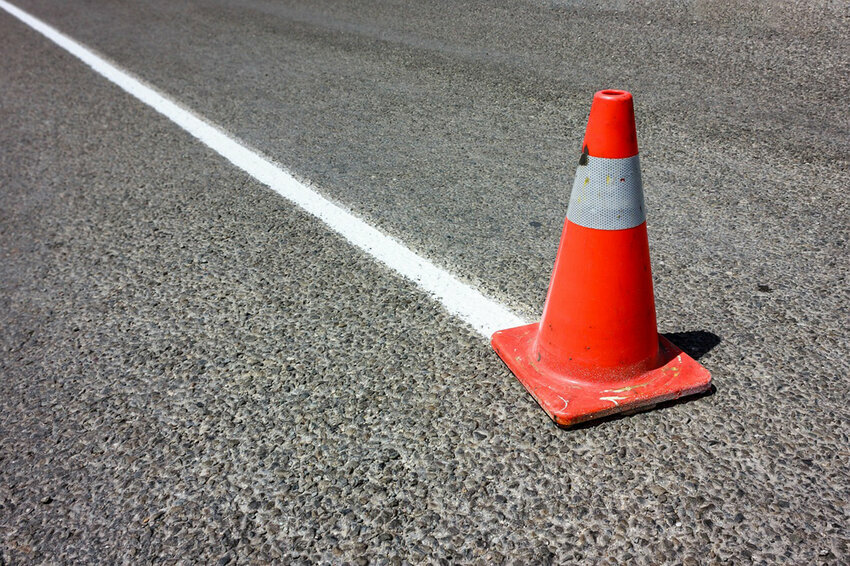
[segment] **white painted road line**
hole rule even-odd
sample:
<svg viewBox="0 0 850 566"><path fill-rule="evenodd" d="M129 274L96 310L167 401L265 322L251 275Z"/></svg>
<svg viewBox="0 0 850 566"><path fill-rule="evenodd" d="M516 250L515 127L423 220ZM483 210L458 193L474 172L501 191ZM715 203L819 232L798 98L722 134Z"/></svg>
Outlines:
<svg viewBox="0 0 850 566"><path fill-rule="evenodd" d="M409 249L395 239L356 217L349 211L327 199L298 181L284 169L228 134L112 63L47 24L3 0L0 0L1 8L84 62L98 73L168 118L238 167L279 194L322 221L331 229L390 268L411 281L441 302L448 311L468 323L487 338L497 330L524 324L523 320L505 307Z"/></svg>

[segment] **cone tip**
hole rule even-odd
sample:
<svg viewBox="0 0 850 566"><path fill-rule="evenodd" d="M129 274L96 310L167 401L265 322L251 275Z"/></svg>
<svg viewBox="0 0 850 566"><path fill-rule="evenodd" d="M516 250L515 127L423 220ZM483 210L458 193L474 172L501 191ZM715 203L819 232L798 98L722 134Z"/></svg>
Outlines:
<svg viewBox="0 0 850 566"><path fill-rule="evenodd" d="M594 95L594 99L596 99L614 102L629 102L632 100L632 96L630 92L624 90L612 89L598 90Z"/></svg>
<svg viewBox="0 0 850 566"><path fill-rule="evenodd" d="M582 150L590 156L606 158L624 158L634 156L638 154L634 115L633 97L629 91L615 89L606 89L595 92L592 104Z"/></svg>

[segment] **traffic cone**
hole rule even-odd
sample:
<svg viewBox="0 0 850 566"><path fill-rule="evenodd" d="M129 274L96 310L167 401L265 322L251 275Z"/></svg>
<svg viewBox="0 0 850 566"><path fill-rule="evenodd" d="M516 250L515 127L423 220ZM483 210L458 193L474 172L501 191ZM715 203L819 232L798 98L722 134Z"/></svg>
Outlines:
<svg viewBox="0 0 850 566"><path fill-rule="evenodd" d="M568 426L615 413L633 410L709 389L711 377L707 370L657 332L643 193L639 163L632 94L618 90L605 90L595 93L562 235L541 322L499 331L492 335L492 345L497 353L557 425Z"/></svg>

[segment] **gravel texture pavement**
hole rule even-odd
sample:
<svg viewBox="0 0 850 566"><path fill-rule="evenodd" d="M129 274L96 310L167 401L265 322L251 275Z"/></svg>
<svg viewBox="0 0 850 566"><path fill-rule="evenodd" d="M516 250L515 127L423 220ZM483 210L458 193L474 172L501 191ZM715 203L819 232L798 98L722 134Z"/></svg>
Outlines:
<svg viewBox="0 0 850 566"><path fill-rule="evenodd" d="M592 91L607 86L635 92L660 327L713 371L714 394L568 431L555 428L480 337L435 303L5 13L0 13L0 505L0 564L60 563L572 563L846 563L850 557L850 417L846 399L848 379L848 110L848 16L834 3L727 7L720 2L611 4L533 3L198 2L66 3L38 0L20 5L133 72L282 163L331 197L532 319L542 306Z"/></svg>

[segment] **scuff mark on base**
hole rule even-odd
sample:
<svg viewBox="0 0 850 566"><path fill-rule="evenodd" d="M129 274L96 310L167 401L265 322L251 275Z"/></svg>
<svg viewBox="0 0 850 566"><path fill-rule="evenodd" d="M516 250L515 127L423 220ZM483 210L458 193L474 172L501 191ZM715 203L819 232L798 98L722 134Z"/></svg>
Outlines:
<svg viewBox="0 0 850 566"><path fill-rule="evenodd" d="M614 403L615 406L619 406L619 400L628 399L628 397L620 397L613 396L609 397L600 397L599 399L602 401L608 401Z"/></svg>

